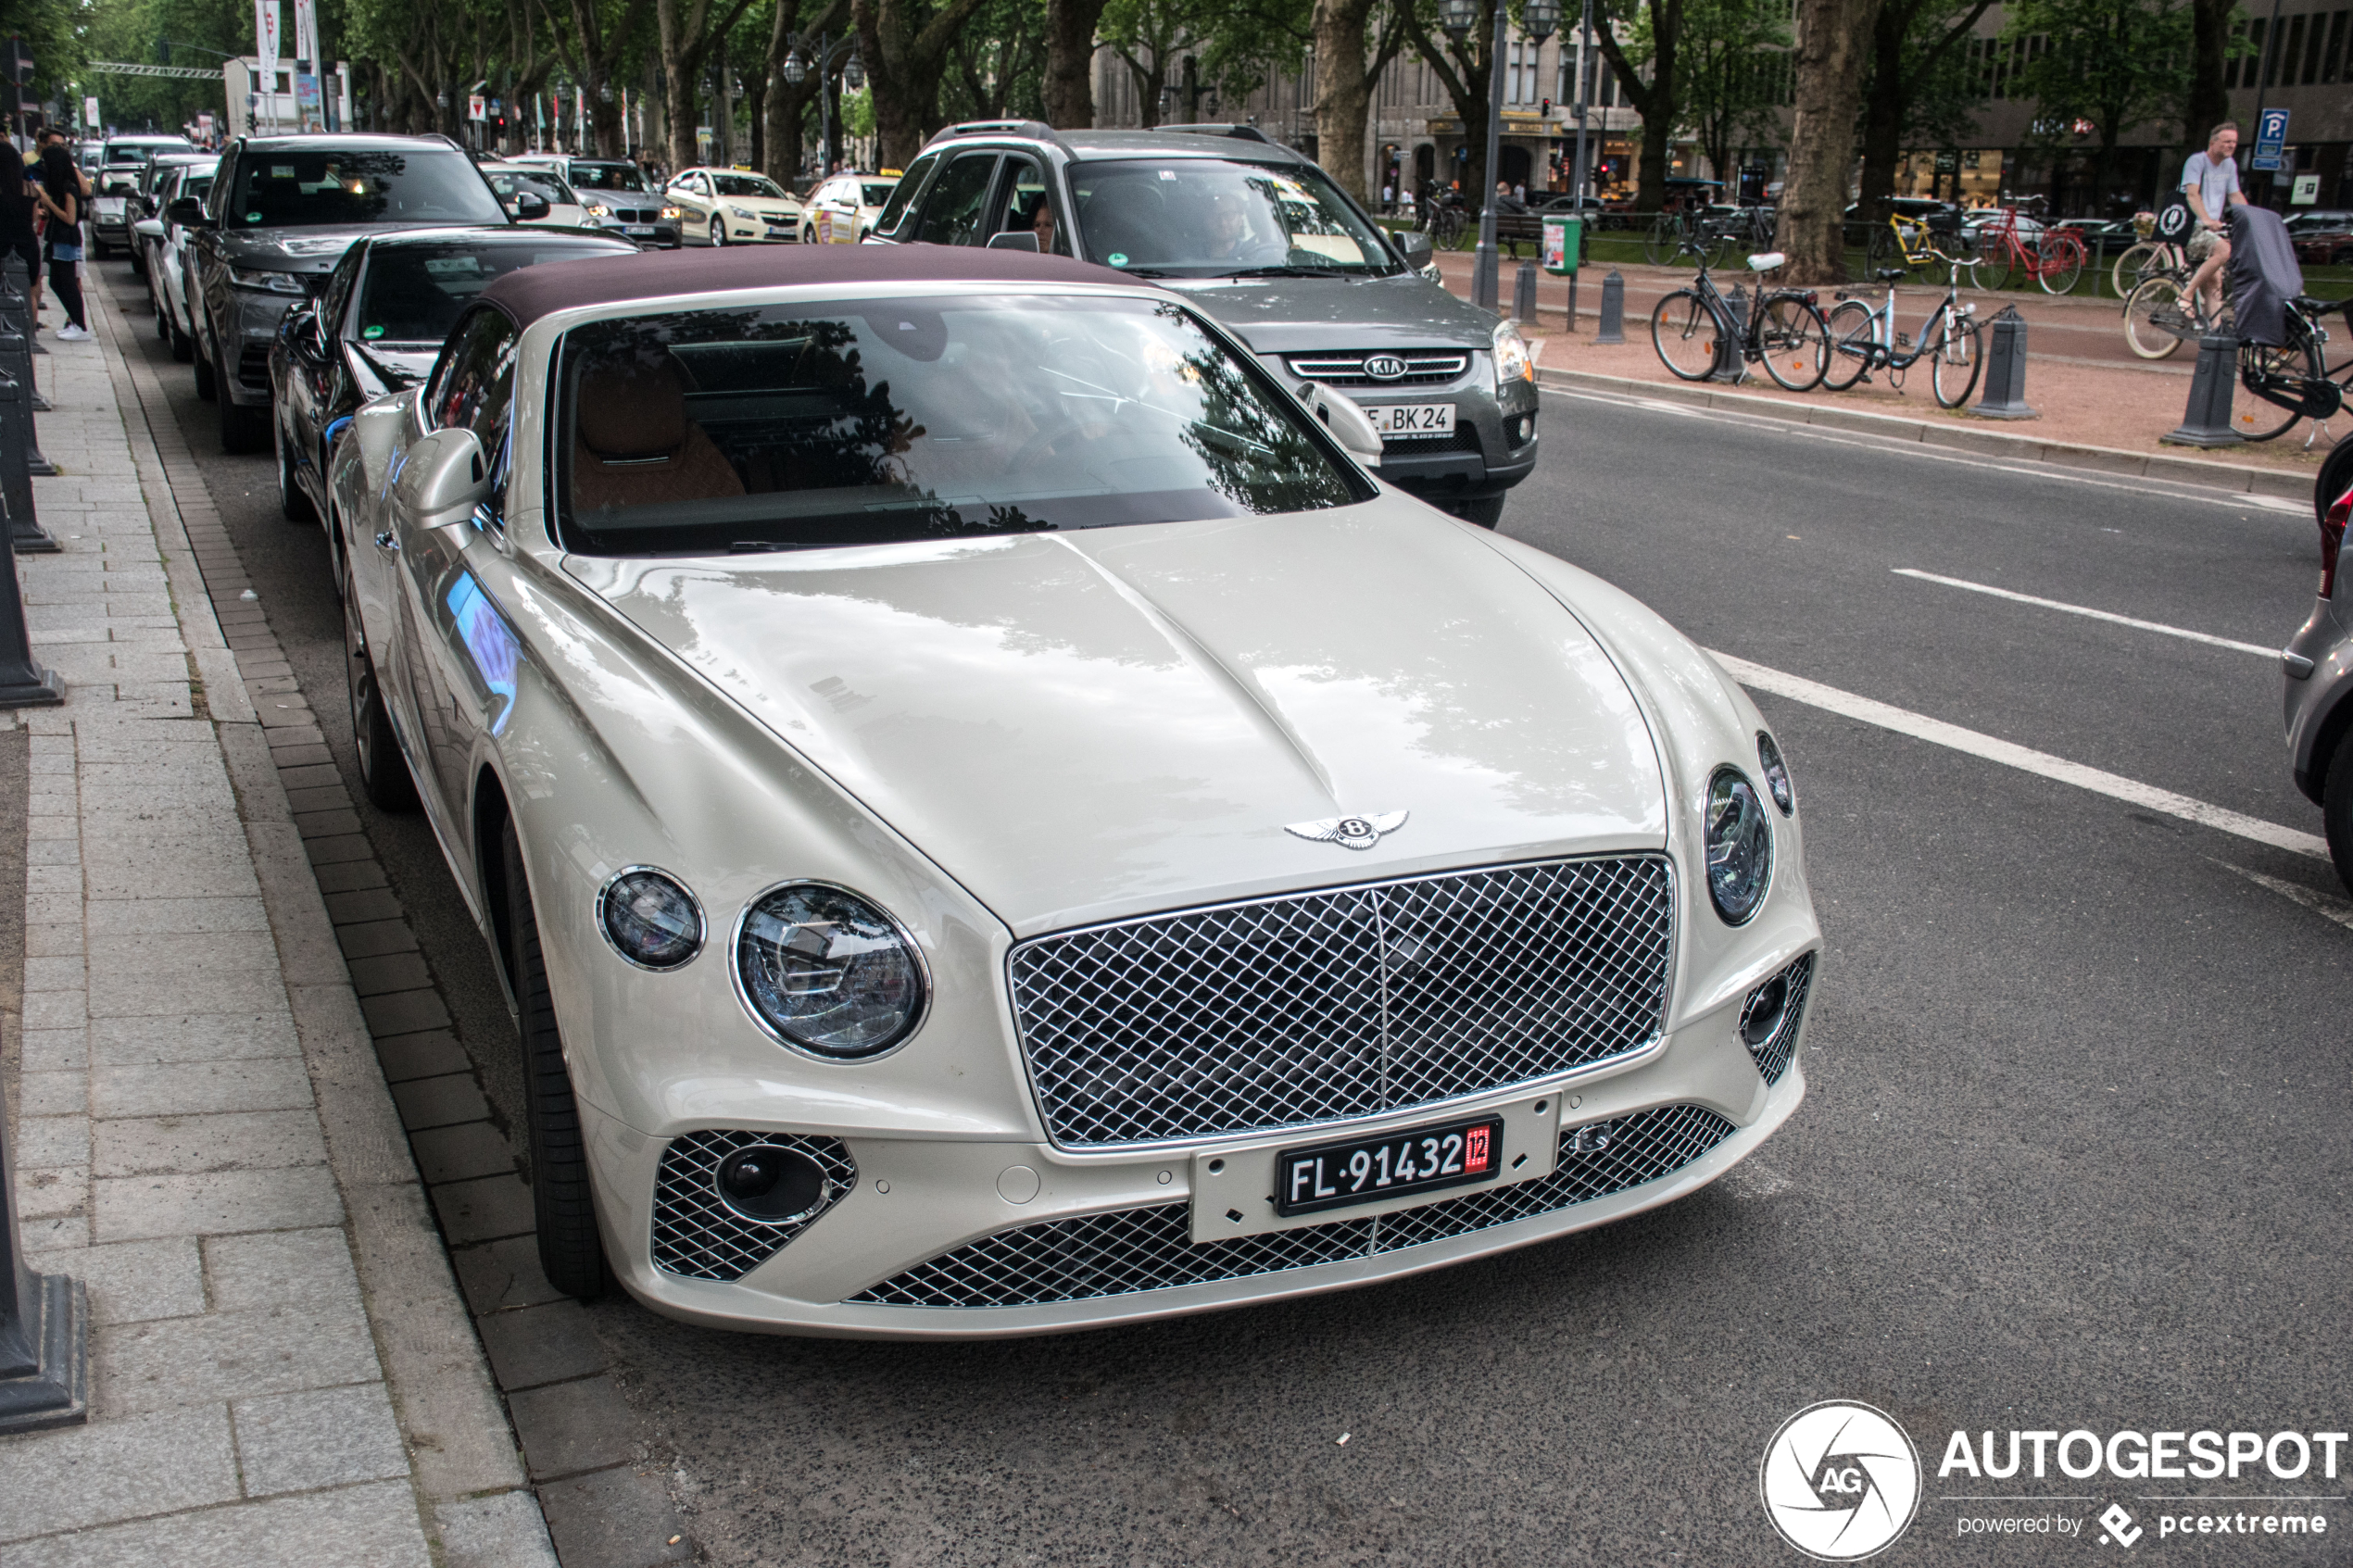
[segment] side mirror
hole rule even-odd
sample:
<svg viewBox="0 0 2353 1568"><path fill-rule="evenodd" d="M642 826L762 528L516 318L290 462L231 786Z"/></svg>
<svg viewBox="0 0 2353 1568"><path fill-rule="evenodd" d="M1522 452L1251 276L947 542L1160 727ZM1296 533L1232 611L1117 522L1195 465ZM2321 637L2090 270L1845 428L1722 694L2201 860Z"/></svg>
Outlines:
<svg viewBox="0 0 2353 1568"><path fill-rule="evenodd" d="M1312 412L1326 424L1343 447L1366 468L1379 468L1383 454L1383 440L1367 413L1349 397L1320 383L1312 383L1302 388L1300 395Z"/></svg>
<svg viewBox="0 0 2353 1568"><path fill-rule="evenodd" d="M475 506L488 497L492 489L487 460L479 438L470 428L453 427L430 432L411 444L404 454L392 489L396 507L421 526L434 527L464 521Z"/></svg>
<svg viewBox="0 0 2353 1568"><path fill-rule="evenodd" d="M1406 265L1417 271L1430 263L1434 249L1430 235L1425 231L1406 231L1392 233L1391 237Z"/></svg>
<svg viewBox="0 0 2353 1568"><path fill-rule="evenodd" d="M543 197L532 192L522 192L517 195L514 210L515 219L520 221L527 222L546 219L550 211L550 204Z"/></svg>
<svg viewBox="0 0 2353 1568"><path fill-rule="evenodd" d="M1038 236L1033 231L1009 231L996 234L988 240L987 248L1038 253L1040 248Z"/></svg>
<svg viewBox="0 0 2353 1568"><path fill-rule="evenodd" d="M171 202L166 211L167 220L176 225L190 227L206 227L207 223L201 199L194 196L182 196Z"/></svg>

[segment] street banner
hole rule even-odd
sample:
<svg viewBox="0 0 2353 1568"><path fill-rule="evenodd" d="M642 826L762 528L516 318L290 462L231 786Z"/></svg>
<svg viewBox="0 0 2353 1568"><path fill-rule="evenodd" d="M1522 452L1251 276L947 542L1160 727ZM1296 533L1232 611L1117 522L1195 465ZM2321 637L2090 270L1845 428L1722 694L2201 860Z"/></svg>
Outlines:
<svg viewBox="0 0 2353 1568"><path fill-rule="evenodd" d="M2282 167L2282 157L2291 112L2284 107L2263 110L2258 119L2256 143L2249 168L2254 171L2279 171Z"/></svg>
<svg viewBox="0 0 2353 1568"><path fill-rule="evenodd" d="M320 57L316 0L295 0L295 56L313 72L317 72Z"/></svg>
<svg viewBox="0 0 2353 1568"><path fill-rule="evenodd" d="M85 130L95 131L100 128L99 101L95 96L86 96L83 100L82 118Z"/></svg>
<svg viewBox="0 0 2353 1568"><path fill-rule="evenodd" d="M277 0L255 0L257 47L262 92L266 94L276 92L276 73L281 55L281 10Z"/></svg>

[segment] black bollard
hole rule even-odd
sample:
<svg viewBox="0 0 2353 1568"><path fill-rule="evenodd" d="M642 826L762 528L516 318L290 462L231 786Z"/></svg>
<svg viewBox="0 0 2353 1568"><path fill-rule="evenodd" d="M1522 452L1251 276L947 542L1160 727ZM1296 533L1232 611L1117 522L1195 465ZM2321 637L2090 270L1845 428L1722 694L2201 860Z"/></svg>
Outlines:
<svg viewBox="0 0 2353 1568"><path fill-rule="evenodd" d="M1739 384L1746 380L1747 370L1744 350L1750 299L1744 285L1737 284L1725 300L1731 325L1730 335L1718 337L1714 368L1707 378L1712 381Z"/></svg>
<svg viewBox="0 0 2353 1568"><path fill-rule="evenodd" d="M1985 380L1982 398L1971 412L1983 417L2004 420L2039 419L2039 412L2024 402L2027 354L2027 323L2010 305L1992 319L1984 368Z"/></svg>
<svg viewBox="0 0 2353 1568"><path fill-rule="evenodd" d="M60 546L39 527L26 451L29 413L21 395L21 383L0 375L0 508L4 507L14 553L57 553Z"/></svg>
<svg viewBox="0 0 2353 1568"><path fill-rule="evenodd" d="M2202 335L2183 423L2159 439L2164 444L2203 447L2219 447L2242 444L2242 438L2231 428L2238 343L2232 335Z"/></svg>
<svg viewBox="0 0 2353 1568"><path fill-rule="evenodd" d="M0 262L0 375L15 380L29 392L25 422L28 471L36 476L53 476L58 471L39 450L33 413L50 408L35 386L31 358L34 345L32 332L33 321L28 295L15 287L12 266Z"/></svg>
<svg viewBox="0 0 2353 1568"><path fill-rule="evenodd" d="M0 1116L0 1436L85 1423L88 1415L88 1311L85 1286L65 1275L34 1273L24 1261L18 1227L5 1120ZM7 603L16 602L12 561ZM19 615L18 642L23 641Z"/></svg>
<svg viewBox="0 0 2353 1568"><path fill-rule="evenodd" d="M64 700L64 683L56 672L35 662L30 648L29 633L17 570L14 539L19 528L11 508L6 527L0 527L0 709L57 705ZM0 379L0 412L15 406L16 383ZM49 551L57 551L59 546L40 533ZM0 501L14 494L13 488L0 493ZM5 431L0 431L0 449L6 446ZM30 480L23 480L23 488L30 493Z"/></svg>
<svg viewBox="0 0 2353 1568"><path fill-rule="evenodd" d="M1538 274L1535 262L1519 262L1516 272L1514 304L1512 315L1515 322L1531 326L1536 325L1538 306L1537 297Z"/></svg>
<svg viewBox="0 0 2353 1568"><path fill-rule="evenodd" d="M1623 328L1624 284L1621 273L1614 269L1604 281L1598 329L1595 340L1596 345L1621 345L1625 343Z"/></svg>

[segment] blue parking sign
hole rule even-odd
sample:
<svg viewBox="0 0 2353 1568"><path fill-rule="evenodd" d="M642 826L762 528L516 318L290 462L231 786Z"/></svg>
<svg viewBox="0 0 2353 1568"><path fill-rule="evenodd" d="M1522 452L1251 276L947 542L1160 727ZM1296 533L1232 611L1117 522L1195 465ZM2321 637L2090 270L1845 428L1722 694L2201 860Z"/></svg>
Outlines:
<svg viewBox="0 0 2353 1568"><path fill-rule="evenodd" d="M2283 108L2262 110L2259 118L2256 142L2249 168L2255 171L2276 171L2281 169L2283 153L2289 119L2289 111Z"/></svg>

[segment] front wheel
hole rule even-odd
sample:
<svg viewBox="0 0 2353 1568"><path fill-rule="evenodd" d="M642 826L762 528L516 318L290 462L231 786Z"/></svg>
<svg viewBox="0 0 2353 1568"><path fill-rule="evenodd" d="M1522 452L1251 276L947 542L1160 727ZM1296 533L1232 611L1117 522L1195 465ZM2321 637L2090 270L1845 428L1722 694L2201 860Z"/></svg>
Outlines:
<svg viewBox="0 0 2353 1568"><path fill-rule="evenodd" d="M2179 285L2170 277L2151 277L2141 282L2127 298L2124 312L2128 346L2141 359L2160 360L2170 357L2181 348L2184 333L2195 330L2182 303Z"/></svg>
<svg viewBox="0 0 2353 1568"><path fill-rule="evenodd" d="M2045 236L2038 251L2038 282L2047 294L2062 295L2070 293L2084 269L2085 252L2082 243L2070 233L2053 233Z"/></svg>
<svg viewBox="0 0 2353 1568"><path fill-rule="evenodd" d="M354 736L356 759L363 793L371 805L390 814L412 810L418 803L415 786L394 734L366 639L355 584L346 567L342 583L346 628L347 693Z"/></svg>
<svg viewBox="0 0 2353 1568"><path fill-rule="evenodd" d="M720 215L714 215L711 220L709 232L710 243L716 247L724 247L730 243L724 217Z"/></svg>
<svg viewBox="0 0 2353 1568"><path fill-rule="evenodd" d="M2323 791L2323 821L2325 836L2336 872L2348 891L2353 891L2353 731L2348 731L2337 745Z"/></svg>
<svg viewBox="0 0 2353 1568"><path fill-rule="evenodd" d="M498 848L507 903L508 972L517 1006L537 1245L544 1272L556 1289L581 1299L593 1299L604 1292L605 1268L579 1112L566 1065L519 839L510 820L502 825Z"/></svg>
<svg viewBox="0 0 2353 1568"><path fill-rule="evenodd" d="M258 409L238 406L227 386L220 384L217 388L216 403L219 413L220 444L223 453L239 454L259 451L268 442L267 425L275 421L270 408Z"/></svg>
<svg viewBox="0 0 2353 1568"><path fill-rule="evenodd" d="M291 450L286 440L283 425L273 414L271 420L277 464L278 491L282 514L288 522L306 523L316 521L316 513L308 497L301 488L293 465Z"/></svg>
<svg viewBox="0 0 2353 1568"><path fill-rule="evenodd" d="M1843 391L1856 384L1869 368L1875 350L1875 317L1869 307L1856 299L1841 302L1828 316L1830 352L1822 384L1833 391Z"/></svg>
<svg viewBox="0 0 2353 1568"><path fill-rule="evenodd" d="M2250 389L2253 377L2324 380L2324 370L2318 349L2250 345L2241 345L2241 397L2233 401L2232 430L2247 442L2269 441L2287 432L2304 416L2297 410L2285 408L2255 395Z"/></svg>
<svg viewBox="0 0 2353 1568"><path fill-rule="evenodd" d="M1761 306L1755 326L1755 345L1774 383L1792 392L1807 392L1820 384L1829 364L1829 325L1819 309L1802 297L1792 294L1768 296Z"/></svg>
<svg viewBox="0 0 2353 1568"><path fill-rule="evenodd" d="M2111 269L2111 284L2119 299L2128 298L2144 280L2144 275L2162 266L2163 251L2156 241L2141 241L2118 257Z"/></svg>
<svg viewBox="0 0 2353 1568"><path fill-rule="evenodd" d="M192 340L193 376L195 393L200 400L212 401L220 395L212 363L205 353L200 340Z"/></svg>
<svg viewBox="0 0 2353 1568"><path fill-rule="evenodd" d="M2014 281L2019 263L2019 257L2014 243L1999 232L1982 236L1979 241L1978 257L1973 271L1977 286L1989 291L1999 291L2008 288Z"/></svg>
<svg viewBox="0 0 2353 1568"><path fill-rule="evenodd" d="M1920 352L1931 360L1932 390L1939 405L1948 409L1962 408L1974 389L1982 369L1980 332L1947 311L1940 313L1924 333Z"/></svg>
<svg viewBox="0 0 2353 1568"><path fill-rule="evenodd" d="M1671 292L1654 307L1651 327L1655 350L1667 369L1680 380L1694 382L1705 379L1716 368L1720 330L1714 313L1697 293L1687 289Z"/></svg>

